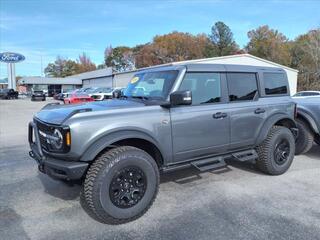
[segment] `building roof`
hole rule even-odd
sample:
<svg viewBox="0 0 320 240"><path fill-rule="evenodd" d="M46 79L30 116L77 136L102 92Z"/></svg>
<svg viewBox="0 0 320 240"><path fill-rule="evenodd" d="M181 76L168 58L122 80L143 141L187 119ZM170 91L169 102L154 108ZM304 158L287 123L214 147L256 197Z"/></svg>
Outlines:
<svg viewBox="0 0 320 240"><path fill-rule="evenodd" d="M246 57L254 59L262 62L267 63L276 67L282 68L287 70L295 72L300 72L297 70L280 64L264 59L260 58L250 54L235 54L237 55L232 55L217 57L208 58L191 60L182 61L169 63L158 65L142 68L131 71L128 71L119 73L115 73L115 75L129 73L152 68L156 67L165 66L176 65L180 65L192 63L200 63L198 62L204 63L216 60L220 60L233 58L237 58Z"/></svg>
<svg viewBox="0 0 320 240"><path fill-rule="evenodd" d="M104 77L107 76L112 75L112 68L103 68L105 69L100 69L92 71L74 75L62 78L46 77L24 77L19 80L19 84L52 84L73 85L82 85L82 80L96 78Z"/></svg>
<svg viewBox="0 0 320 240"><path fill-rule="evenodd" d="M70 76L65 78L78 78L82 80L87 79L98 78L107 76L112 75L112 68L111 67L105 68L83 73Z"/></svg>
<svg viewBox="0 0 320 240"><path fill-rule="evenodd" d="M202 59L190 60L178 62L174 62L173 64L181 64L190 63L203 62L216 60L220 60L232 58L237 58L246 57L253 58L253 59L267 63L271 65L292 71L296 72L300 72L296 69L294 69L277 63L261 58L255 56L250 54L238 54L234 55L230 55L218 57L208 58Z"/></svg>
<svg viewBox="0 0 320 240"><path fill-rule="evenodd" d="M24 77L19 80L19 84L49 84L74 85L82 85L82 79L78 78L71 77L63 78L42 77L41 77Z"/></svg>

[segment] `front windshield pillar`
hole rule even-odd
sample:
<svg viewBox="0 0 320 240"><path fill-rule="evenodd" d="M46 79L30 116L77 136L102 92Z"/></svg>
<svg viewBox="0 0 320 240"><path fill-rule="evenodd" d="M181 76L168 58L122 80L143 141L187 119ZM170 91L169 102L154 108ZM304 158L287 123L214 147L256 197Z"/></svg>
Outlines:
<svg viewBox="0 0 320 240"><path fill-rule="evenodd" d="M181 70L180 71L177 77L175 82L174 83L172 88L171 91L170 90L166 100L169 101L170 101L170 94L173 92L178 91L179 88L185 75L186 71L186 67L185 67Z"/></svg>

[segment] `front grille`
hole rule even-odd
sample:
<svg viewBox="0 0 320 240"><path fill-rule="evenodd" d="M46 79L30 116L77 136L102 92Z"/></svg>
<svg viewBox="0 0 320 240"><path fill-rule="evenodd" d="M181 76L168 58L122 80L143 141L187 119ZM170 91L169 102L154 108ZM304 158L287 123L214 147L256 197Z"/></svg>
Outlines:
<svg viewBox="0 0 320 240"><path fill-rule="evenodd" d="M46 134L52 135L54 130L54 127L44 123L35 119L35 122L39 131L41 131ZM48 151L52 148L50 148L50 144L48 143L46 138L39 133L38 135L39 135L40 144L43 149L47 151Z"/></svg>

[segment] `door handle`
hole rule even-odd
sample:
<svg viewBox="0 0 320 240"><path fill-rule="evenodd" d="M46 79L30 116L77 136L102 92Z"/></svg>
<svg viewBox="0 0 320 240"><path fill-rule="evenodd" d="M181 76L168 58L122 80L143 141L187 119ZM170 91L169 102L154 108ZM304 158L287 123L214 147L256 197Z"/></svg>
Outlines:
<svg viewBox="0 0 320 240"><path fill-rule="evenodd" d="M258 114L265 113L265 109L259 108L258 108L253 112L256 114Z"/></svg>
<svg viewBox="0 0 320 240"><path fill-rule="evenodd" d="M218 112L214 114L213 113L213 118L217 119L226 118L227 117L227 113Z"/></svg>

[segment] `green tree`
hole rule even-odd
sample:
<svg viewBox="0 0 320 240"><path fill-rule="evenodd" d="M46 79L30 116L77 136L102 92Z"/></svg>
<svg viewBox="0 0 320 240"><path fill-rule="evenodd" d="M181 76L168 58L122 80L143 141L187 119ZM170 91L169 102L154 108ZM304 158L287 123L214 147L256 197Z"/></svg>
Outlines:
<svg viewBox="0 0 320 240"><path fill-rule="evenodd" d="M292 44L292 48L291 52L292 56L292 62L291 67L299 69L298 82L298 88L301 92L301 90L320 90L320 28L312 30L305 34L298 36Z"/></svg>
<svg viewBox="0 0 320 240"><path fill-rule="evenodd" d="M53 77L64 77L76 74L79 72L79 67L76 61L71 60L67 60L59 56L58 56L55 61L54 63L49 63L47 67L46 67L44 71L46 76Z"/></svg>
<svg viewBox="0 0 320 240"><path fill-rule="evenodd" d="M121 46L114 48L110 47L106 48L105 51L105 65L109 67L112 67L114 72L119 72L130 71L135 69L135 58L133 52L131 48L125 46Z"/></svg>
<svg viewBox="0 0 320 240"><path fill-rule="evenodd" d="M239 49L239 47L234 40L232 31L231 30L225 23L219 21L214 24L211 29L211 33L209 36L212 43L212 46L208 45L207 48L207 55L212 56L219 56L230 55L236 53Z"/></svg>
<svg viewBox="0 0 320 240"><path fill-rule="evenodd" d="M271 29L266 25L265 26L261 26L254 30L248 31L249 42L246 47L246 50L251 54L255 56L259 57L281 64L288 66L290 65L291 61L290 48L290 44L286 36L276 30Z"/></svg>

